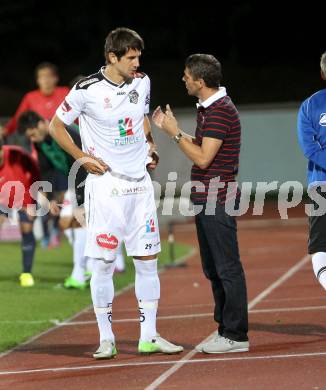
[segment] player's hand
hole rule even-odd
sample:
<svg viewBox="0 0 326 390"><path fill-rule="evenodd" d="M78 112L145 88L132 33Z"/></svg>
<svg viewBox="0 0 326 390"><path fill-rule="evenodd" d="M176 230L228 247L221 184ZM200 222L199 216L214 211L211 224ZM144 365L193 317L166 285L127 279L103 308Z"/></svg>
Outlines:
<svg viewBox="0 0 326 390"><path fill-rule="evenodd" d="M84 169L89 173L97 175L103 175L109 168L107 164L101 159L97 157L85 154L82 158L79 159L80 164L83 165Z"/></svg>
<svg viewBox="0 0 326 390"><path fill-rule="evenodd" d="M51 200L50 203L50 214L54 216L58 216L60 213L60 208L56 201L55 200Z"/></svg>
<svg viewBox="0 0 326 390"><path fill-rule="evenodd" d="M157 167L159 160L159 155L156 149L157 148L155 144L152 144L150 147L148 154L148 156L152 157L152 161L151 162L147 164L147 168L151 170L153 170Z"/></svg>

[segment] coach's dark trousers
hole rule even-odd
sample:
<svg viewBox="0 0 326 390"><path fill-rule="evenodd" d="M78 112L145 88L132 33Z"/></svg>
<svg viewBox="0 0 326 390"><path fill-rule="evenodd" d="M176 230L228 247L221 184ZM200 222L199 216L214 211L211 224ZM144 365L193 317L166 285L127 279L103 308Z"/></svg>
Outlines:
<svg viewBox="0 0 326 390"><path fill-rule="evenodd" d="M232 340L239 341L248 341L248 318L247 295L245 276L240 259L237 238L237 225L235 217L230 216L226 214L224 206L217 203L215 213L215 215L205 215L205 208L195 217L203 271L205 275L211 282L212 289L215 303L214 317L215 321L219 323L219 334Z"/></svg>

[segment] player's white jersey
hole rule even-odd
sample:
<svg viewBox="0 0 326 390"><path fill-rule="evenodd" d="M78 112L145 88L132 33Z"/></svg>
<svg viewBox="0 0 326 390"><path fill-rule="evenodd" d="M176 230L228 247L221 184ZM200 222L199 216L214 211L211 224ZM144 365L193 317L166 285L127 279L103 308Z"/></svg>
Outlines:
<svg viewBox="0 0 326 390"><path fill-rule="evenodd" d="M149 112L150 92L150 81L147 75L140 73L134 78L130 84L124 83L117 85L104 76L104 67L97 73L89 76L77 82L58 109L56 113L65 124L70 125L78 116L83 150L84 152L100 158L114 171L135 178L142 177L146 171L148 147L144 133L144 115Z"/></svg>

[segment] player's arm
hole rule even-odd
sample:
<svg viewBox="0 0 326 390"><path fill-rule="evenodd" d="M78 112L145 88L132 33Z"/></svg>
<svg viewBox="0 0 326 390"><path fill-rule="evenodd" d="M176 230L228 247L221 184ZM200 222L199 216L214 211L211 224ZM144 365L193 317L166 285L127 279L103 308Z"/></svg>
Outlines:
<svg viewBox="0 0 326 390"><path fill-rule="evenodd" d="M298 115L297 127L298 133L298 138L300 146L306 158L310 160L322 168L326 170L326 145L322 145L320 142L317 131L314 129L312 121L310 117L309 109L310 109L308 100L301 105Z"/></svg>
<svg viewBox="0 0 326 390"><path fill-rule="evenodd" d="M30 107L29 98L29 94L26 94L23 98L16 111L14 115L7 123L4 127L4 132L6 137L7 136L15 132L16 131L19 117L23 112L27 111Z"/></svg>
<svg viewBox="0 0 326 390"><path fill-rule="evenodd" d="M159 156L157 151L157 147L154 141L151 129L151 126L150 121L147 115L144 115L144 130L145 136L149 146L149 150L148 155L152 157L153 160L146 166L150 169L155 169L157 165L159 160Z"/></svg>
<svg viewBox="0 0 326 390"><path fill-rule="evenodd" d="M182 135L178 144L180 148L191 161L201 169L206 169L212 162L219 150L224 140L210 137L203 137L202 145L200 146L193 143L193 138L189 136L184 136ZM181 133L183 134L182 130L178 127L177 121L168 105L165 113L163 113L159 106L153 113L153 120L156 125L164 130L171 138Z"/></svg>
<svg viewBox="0 0 326 390"><path fill-rule="evenodd" d="M62 148L76 160L82 159L81 162L85 169L90 173L99 175L103 174L107 171L108 167L102 160L89 155L85 153L76 145L71 137L67 131L64 123L56 114L51 121L49 129L50 129L50 134Z"/></svg>

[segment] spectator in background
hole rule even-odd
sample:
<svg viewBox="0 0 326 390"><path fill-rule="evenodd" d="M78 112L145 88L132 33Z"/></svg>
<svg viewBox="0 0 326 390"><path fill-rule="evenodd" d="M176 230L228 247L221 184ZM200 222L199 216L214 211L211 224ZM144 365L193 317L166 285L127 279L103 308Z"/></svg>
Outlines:
<svg viewBox="0 0 326 390"><path fill-rule="evenodd" d="M21 245L22 251L22 255L23 271L20 275L20 285L23 287L30 287L34 285L34 280L32 274L32 269L35 250L35 238L33 232L33 226L34 218L28 210L27 206L36 203L37 193L31 190L31 186L34 182L39 180L39 170L35 160L19 147L8 145L3 145L3 138L0 136L0 226L10 215L13 208L18 210L20 232L22 237Z"/></svg>
<svg viewBox="0 0 326 390"><path fill-rule="evenodd" d="M9 135L13 133L17 130L18 120L19 117L24 111L31 110L36 112L45 119L51 120L55 113L57 108L69 91L69 88L64 86L57 86L59 79L57 66L49 62L43 62L38 65L35 70L35 76L38 89L28 92L23 98L14 115L4 127L5 135Z"/></svg>
<svg viewBox="0 0 326 390"><path fill-rule="evenodd" d="M34 111L47 120L51 120L58 106L69 91L69 88L65 86L61 87L57 86L59 79L57 66L49 62L43 62L38 65L35 70L35 78L38 89L28 92L23 98L19 106L14 115L4 127L4 132L7 143L19 145L30 152L30 144L16 133L19 118L22 113L28 110ZM60 237L57 225L58 219L52 216L47 215L42 217L43 238L41 243L44 248L58 246ZM66 182L64 177L59 170L56 174L57 179L62 183ZM61 197L62 202L64 191L66 190L66 186L63 187Z"/></svg>
<svg viewBox="0 0 326 390"><path fill-rule="evenodd" d="M299 109L297 125L299 143L304 155L308 160L308 170L307 174L308 188L308 192L317 192L324 198L326 198L326 151L325 147L326 143L326 89L322 89L311 96L304 101ZM326 214L318 215L318 209L316 208L317 212L309 217L309 232L308 253L312 255L312 263L315 276L325 290L326 288ZM326 81L326 52L324 52L321 57L320 65L321 69L321 78Z"/></svg>
<svg viewBox="0 0 326 390"><path fill-rule="evenodd" d="M64 284L66 288L75 288L82 289L86 287L86 279L84 273L86 266L86 259L84 259L85 233L85 229L79 225L73 216L73 208L84 204L84 186L82 184L86 178L86 172L83 167L79 169L75 180L75 188L68 189L67 179L71 168L74 162L73 158L63 150L49 134L49 122L45 120L36 113L32 111L26 111L20 117L18 123L18 131L23 134L33 143L40 166L41 176L42 180L49 181L52 185L54 194L50 193L47 195L51 201L51 209L55 215L60 215L60 210L56 204L63 205L61 216L61 229L74 228L73 250L74 254L74 266L75 270L71 276L67 278ZM71 138L75 144L81 146L80 136L75 125L66 127ZM66 180L61 183L61 177L56 174L60 171ZM52 195L60 194L59 201L57 197ZM76 201L72 195L76 194Z"/></svg>

